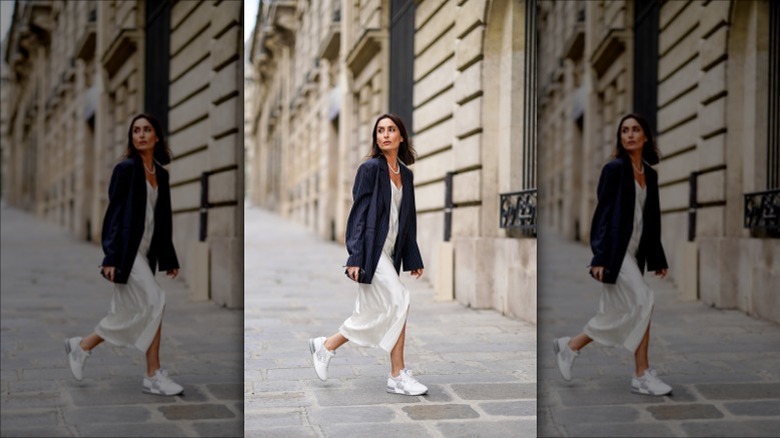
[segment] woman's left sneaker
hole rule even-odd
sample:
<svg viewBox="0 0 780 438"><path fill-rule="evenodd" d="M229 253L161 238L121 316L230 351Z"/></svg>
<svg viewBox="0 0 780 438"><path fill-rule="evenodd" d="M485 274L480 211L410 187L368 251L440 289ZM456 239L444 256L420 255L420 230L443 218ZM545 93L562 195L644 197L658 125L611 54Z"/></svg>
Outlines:
<svg viewBox="0 0 780 438"><path fill-rule="evenodd" d="M672 388L658 378L655 369L651 368L647 368L641 377L633 376L631 384L631 392L639 394L657 396L661 396L666 395L672 392Z"/></svg>
<svg viewBox="0 0 780 438"><path fill-rule="evenodd" d="M392 393L415 396L427 393L428 388L415 379L407 369L403 369L397 377L388 376L386 390L388 393Z"/></svg>

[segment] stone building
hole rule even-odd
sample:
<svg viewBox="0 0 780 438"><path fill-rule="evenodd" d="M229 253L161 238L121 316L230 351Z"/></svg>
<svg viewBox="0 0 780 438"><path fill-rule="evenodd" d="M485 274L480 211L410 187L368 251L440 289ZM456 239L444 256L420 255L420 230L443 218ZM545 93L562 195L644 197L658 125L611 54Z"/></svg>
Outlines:
<svg viewBox="0 0 780 438"><path fill-rule="evenodd" d="M540 1L538 11L539 41L539 126L541 227L587 243L599 172L614 148L617 121L625 113L635 111L647 116L656 133L662 159L658 166L662 215L662 236L670 266L670 274L686 299L698 299L720 308L734 308L780 323L780 246L777 213L780 208L779 154L780 96L777 83L780 42L777 4L766 1L643 1L617 0L588 2Z"/></svg>
<svg viewBox="0 0 780 438"><path fill-rule="evenodd" d="M218 1L74 1L40 0L16 3L4 57L11 70L9 117L7 129L9 163L3 176L4 194L10 205L25 209L67 228L77 237L99 243L102 218L107 205L107 189L111 172L125 150L129 120L138 112L148 112L160 119L174 156L170 165L174 236L183 276L197 298L209 298L228 307L243 307L243 146L242 111L243 99L242 2ZM202 180L209 189L205 209L201 204Z"/></svg>
<svg viewBox="0 0 780 438"><path fill-rule="evenodd" d="M536 241L533 236L536 185L535 132L535 96L527 78L535 77L536 68L527 68L526 44L533 45L533 14L526 25L526 2L518 0L367 0L358 2L333 0L320 2L298 1L261 2L249 57L254 69L255 102L247 127L254 143L248 170L252 203L276 211L315 230L321 237L343 242L355 171L370 150L373 123L383 112L396 112L406 123L419 157L413 168L418 212L418 240L426 267L426 276L434 281L438 294L477 308L491 308L532 322L536 321ZM518 197L524 209L522 220L514 221ZM530 227L531 233L503 227L515 223ZM500 195L521 192L505 198L503 215Z"/></svg>

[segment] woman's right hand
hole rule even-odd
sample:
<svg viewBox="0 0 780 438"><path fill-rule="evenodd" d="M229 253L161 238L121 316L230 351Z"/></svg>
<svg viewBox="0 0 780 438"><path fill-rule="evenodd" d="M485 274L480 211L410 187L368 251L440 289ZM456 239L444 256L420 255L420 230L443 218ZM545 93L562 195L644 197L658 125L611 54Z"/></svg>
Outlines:
<svg viewBox="0 0 780 438"><path fill-rule="evenodd" d="M111 282L114 282L115 272L116 268L112 266L102 266L101 268L104 278Z"/></svg>
<svg viewBox="0 0 780 438"><path fill-rule="evenodd" d="M360 267L356 266L348 266L347 269L348 277L354 281L358 281L359 277Z"/></svg>
<svg viewBox="0 0 780 438"><path fill-rule="evenodd" d="M593 266L590 268L591 274L591 276L595 279L600 282L603 282L603 278L604 268L603 266Z"/></svg>

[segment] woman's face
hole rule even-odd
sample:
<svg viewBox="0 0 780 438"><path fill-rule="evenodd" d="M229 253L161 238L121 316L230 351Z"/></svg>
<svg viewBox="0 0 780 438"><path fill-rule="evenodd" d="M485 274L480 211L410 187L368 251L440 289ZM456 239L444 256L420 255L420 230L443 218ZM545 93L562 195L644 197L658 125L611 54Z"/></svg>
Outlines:
<svg viewBox="0 0 780 438"><path fill-rule="evenodd" d="M153 151L158 139L157 138L154 128L150 122L146 118L141 117L134 122L132 128L132 139L135 149L140 153L147 151Z"/></svg>
<svg viewBox="0 0 780 438"><path fill-rule="evenodd" d="M621 142L624 149L630 154L638 152L640 155L647 139L641 126L637 120L629 117L628 119L624 120L621 126Z"/></svg>
<svg viewBox="0 0 780 438"><path fill-rule="evenodd" d="M384 118L378 122L376 135L378 146L382 152L397 151L400 145L402 138L400 131L395 123L389 118Z"/></svg>

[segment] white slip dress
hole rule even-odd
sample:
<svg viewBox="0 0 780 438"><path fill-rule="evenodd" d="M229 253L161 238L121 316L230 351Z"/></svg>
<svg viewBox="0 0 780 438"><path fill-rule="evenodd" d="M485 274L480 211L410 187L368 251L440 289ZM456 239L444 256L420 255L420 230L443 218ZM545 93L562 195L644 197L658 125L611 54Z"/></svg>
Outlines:
<svg viewBox="0 0 780 438"><path fill-rule="evenodd" d="M641 238L643 223L643 210L646 198L646 189L641 187L635 180L636 191L633 230L626 254L624 258L615 284L603 284L598 313L588 322L584 329L584 333L599 343L609 346L623 346L629 350L634 352L640 344L649 324L654 303L654 293L645 281L638 266L636 255Z"/></svg>
<svg viewBox="0 0 780 438"><path fill-rule="evenodd" d="M388 234L371 284L359 284L358 293L353 313L339 328L339 332L350 341L361 346L379 347L388 352L394 347L406 322L410 300L409 291L402 282L393 265L393 253L399 226L399 215L402 197L402 191L391 180L391 203Z"/></svg>
<svg viewBox="0 0 780 438"><path fill-rule="evenodd" d="M114 290L108 315L103 318L94 330L100 337L115 345L129 347L135 347L142 351L146 352L151 344L160 325L165 304L165 293L155 279L146 256L149 250L154 230L154 214L158 192L147 180L147 201L145 215L144 232L128 280L126 284L114 283Z"/></svg>

